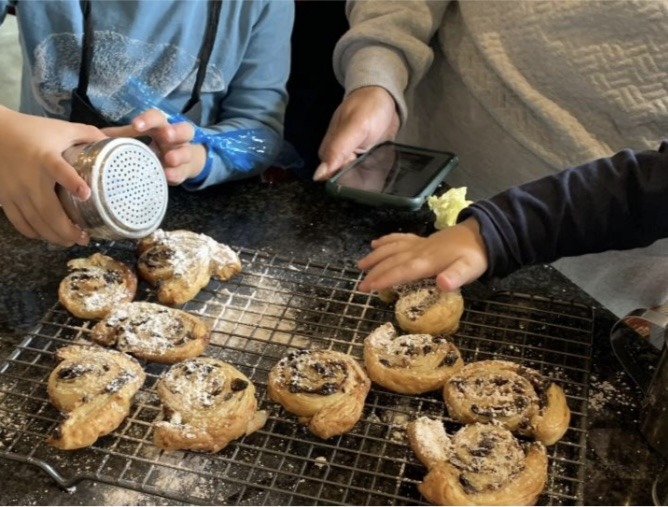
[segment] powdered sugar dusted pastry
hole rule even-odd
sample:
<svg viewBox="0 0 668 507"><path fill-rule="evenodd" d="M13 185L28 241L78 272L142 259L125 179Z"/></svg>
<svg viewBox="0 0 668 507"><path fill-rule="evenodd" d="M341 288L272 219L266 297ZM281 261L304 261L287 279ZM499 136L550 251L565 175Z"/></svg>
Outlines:
<svg viewBox="0 0 668 507"><path fill-rule="evenodd" d="M102 320L93 327L91 338L97 343L107 346L116 346L117 349L143 359L163 363L174 363L202 354L209 343L210 329L201 319L185 311L148 302L133 302L120 305L113 310Z"/></svg>
<svg viewBox="0 0 668 507"><path fill-rule="evenodd" d="M131 301L135 297L137 286L137 277L133 270L125 264L101 253L96 253L86 258L71 259L67 264L69 271L68 275L60 282L58 295L60 303L71 313L77 317L84 319L101 319L113 308L119 304Z"/></svg>
<svg viewBox="0 0 668 507"><path fill-rule="evenodd" d="M487 360L467 364L445 383L443 394L449 415L453 418L464 423L496 421L511 431L540 440L546 445L551 445L557 442L567 430L570 422L570 413L563 390L556 384L536 371L510 361L494 360Z"/></svg>
<svg viewBox="0 0 668 507"><path fill-rule="evenodd" d="M395 317L400 328L410 333L439 335L440 334L452 334L458 329L460 320L464 309L464 302L460 291L444 292L437 287L434 280L422 280L422 281L399 285L378 294L382 301L389 302L395 301Z"/></svg>
<svg viewBox="0 0 668 507"><path fill-rule="evenodd" d="M154 426L154 444L164 450L174 450L183 449L208 452L216 452L227 446L231 441L252 433L263 427L266 422L268 415L266 411L258 411L254 385L246 376L230 364L212 357L196 357L174 365L157 382L157 392L163 404L164 420L156 422Z"/></svg>
<svg viewBox="0 0 668 507"><path fill-rule="evenodd" d="M460 352L444 335L414 334L399 335L392 323L388 322L378 327L364 341L364 365L371 380L392 391L407 394L418 394L442 388L447 379L462 367L463 363Z"/></svg>
<svg viewBox="0 0 668 507"><path fill-rule="evenodd" d="M56 358L59 362L49 377L47 387L49 397L53 405L63 414L64 418L53 434L47 439L47 443L61 449L76 449L90 446L100 437L108 434L118 427L129 413L133 398L144 382L145 374L140 365L135 359L121 352L96 346L71 345L59 349L56 353Z"/></svg>
<svg viewBox="0 0 668 507"><path fill-rule="evenodd" d="M547 476L547 459L545 447L541 442L520 443L510 431L498 425L478 423L464 426L451 437L447 435L441 422L427 417L421 417L408 424L407 431L411 448L429 471L418 488L427 500L436 505L533 505L545 487Z"/></svg>
<svg viewBox="0 0 668 507"><path fill-rule="evenodd" d="M138 268L140 276L157 288L157 298L161 303L174 306L182 304L194 298L209 282L212 277L221 280L226 280L241 271L241 264L238 255L228 246L217 242L209 236L184 230L166 231L160 229L138 242Z"/></svg>
<svg viewBox="0 0 668 507"><path fill-rule="evenodd" d="M274 401L281 404L285 409L299 417L300 423L307 425L311 432L323 439L342 434L352 429L361 416L365 400L371 385L370 380L357 361L351 356L344 353L330 350L300 350L290 353L281 359L270 371L268 382L268 395Z"/></svg>

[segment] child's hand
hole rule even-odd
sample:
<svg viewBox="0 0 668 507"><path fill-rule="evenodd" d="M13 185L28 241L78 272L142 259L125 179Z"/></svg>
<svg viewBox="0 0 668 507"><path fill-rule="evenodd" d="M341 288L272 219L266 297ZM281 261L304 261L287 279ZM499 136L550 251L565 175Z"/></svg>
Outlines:
<svg viewBox="0 0 668 507"><path fill-rule="evenodd" d="M0 203L7 218L21 234L34 239L40 238L54 244L70 246L76 243L84 245L89 241L87 235L69 219L56 194L56 183L83 200L90 197L90 188L73 167L63 158L62 153L73 145L92 142L105 138L101 131L92 126L19 113L0 106Z"/></svg>
<svg viewBox="0 0 668 507"><path fill-rule="evenodd" d="M368 272L358 288L363 291L378 291L395 285L425 278L436 277L437 286L444 291L451 291L475 280L485 272L488 265L486 249L479 231L478 222L472 217L461 223L437 232L425 238L412 234L395 233L384 236L371 242L373 251L358 261L358 268Z"/></svg>
<svg viewBox="0 0 668 507"><path fill-rule="evenodd" d="M130 125L122 127L113 127L102 130L111 137L134 137L147 135L152 138L151 148L156 152L163 165L167 181L171 185L179 185L187 179L197 176L202 170L206 161L206 148L202 145L190 143L195 133L193 126L187 122L170 124L163 113L155 109L151 109L135 117Z"/></svg>

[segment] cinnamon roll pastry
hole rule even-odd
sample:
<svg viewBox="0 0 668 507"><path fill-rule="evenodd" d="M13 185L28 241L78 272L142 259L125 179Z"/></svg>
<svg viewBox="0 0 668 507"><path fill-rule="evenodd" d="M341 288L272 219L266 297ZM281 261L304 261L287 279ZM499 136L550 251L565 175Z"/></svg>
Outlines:
<svg viewBox="0 0 668 507"><path fill-rule="evenodd" d="M570 421L570 412L562 388L535 370L510 361L496 360L486 360L467 364L448 380L444 385L443 394L449 415L456 420L464 423L497 421L509 430L516 433L534 438L549 446L557 442L567 431Z"/></svg>
<svg viewBox="0 0 668 507"><path fill-rule="evenodd" d="M324 439L347 432L354 426L361 417L366 397L372 383L358 362L351 355L331 350L297 350L282 358L270 371L268 381L268 395L274 401L280 404L288 411L298 416L300 423L306 425L313 434Z"/></svg>
<svg viewBox="0 0 668 507"><path fill-rule="evenodd" d="M252 433L263 427L267 420L268 415L266 411L258 411L254 385L246 376L231 365L215 358L198 356L173 365L157 382L157 392L163 404L164 420L154 423L154 444L164 450L191 450L215 453L227 446L231 441Z"/></svg>
<svg viewBox="0 0 668 507"><path fill-rule="evenodd" d="M166 231L160 229L138 242L138 270L141 277L157 288L157 298L161 303L172 306L179 305L191 300L207 285L212 277L224 281L241 271L241 263L237 254L228 246L217 242L209 236L184 230Z"/></svg>
<svg viewBox="0 0 668 507"><path fill-rule="evenodd" d="M407 433L411 448L429 471L417 488L430 503L438 505L533 505L545 487L547 476L547 458L545 446L539 442L522 443L508 430L496 424L477 423L464 426L452 436L448 436L441 422L427 417L421 417L407 425Z"/></svg>
<svg viewBox="0 0 668 507"><path fill-rule="evenodd" d="M108 434L118 427L129 413L134 396L143 384L145 379L145 374L137 360L119 351L82 345L70 345L57 350L56 357L59 363L50 374L47 385L48 394L51 402L62 414L64 418L52 435L47 438L47 443L55 447L66 450L83 448L91 445L100 437Z"/></svg>
<svg viewBox="0 0 668 507"><path fill-rule="evenodd" d="M400 328L410 333L435 335L444 334L453 334L458 329L460 320L464 310L464 300L459 290L448 292L441 291L436 285L435 280L430 279L396 286L379 293L380 299L388 303L394 302L395 308L395 317Z"/></svg>
<svg viewBox="0 0 668 507"><path fill-rule="evenodd" d="M461 355L456 346L443 335L415 334L399 335L392 323L388 322L376 328L365 340L363 354L365 368L372 381L392 391L405 394L418 394L442 388L447 379L463 366Z"/></svg>
<svg viewBox="0 0 668 507"><path fill-rule="evenodd" d="M91 339L100 345L114 346L119 350L149 361L172 364L202 354L208 345L210 336L210 329L201 319L185 311L148 302L130 302L118 306L92 328Z"/></svg>
<svg viewBox="0 0 668 507"><path fill-rule="evenodd" d="M71 313L80 319L101 319L113 308L119 304L131 301L135 298L137 287L137 277L133 270L122 262L100 253L96 253L86 258L71 259L67 264L69 272L60 283L58 294L60 303Z"/></svg>

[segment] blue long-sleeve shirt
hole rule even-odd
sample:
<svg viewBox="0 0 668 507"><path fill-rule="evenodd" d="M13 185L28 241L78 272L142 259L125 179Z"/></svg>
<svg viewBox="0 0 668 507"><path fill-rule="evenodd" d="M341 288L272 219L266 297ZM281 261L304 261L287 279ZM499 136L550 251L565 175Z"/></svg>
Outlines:
<svg viewBox="0 0 668 507"><path fill-rule="evenodd" d="M664 141L657 151L634 152L626 149L611 157L598 160L510 189L491 198L474 203L459 214L458 222L472 216L478 220L482 237L487 249L489 262L485 277L504 276L525 265L551 262L559 258L612 250L621 250L646 246L661 238L668 237L668 142Z"/></svg>
<svg viewBox="0 0 668 507"><path fill-rule="evenodd" d="M180 111L190 98L198 67L198 57L207 22L207 0L172 0L93 0L91 6L94 48L88 95L94 107L111 122L127 123L140 112L127 100L129 79L134 78L150 88L161 103ZM208 135L243 129L263 129L271 131L267 138L276 139L275 146L268 146L268 161L280 150L287 97L286 85L290 69L290 40L294 16L294 6L292 1L222 1L219 25L202 89L200 125ZM0 0L0 22L4 19L6 8L13 5L17 17L23 56L21 112L62 119L70 118L71 92L78 84L83 28L83 16L79 0ZM201 188L224 181L246 177L260 173L269 163L259 163L249 171L245 167L243 172L215 153L209 175L196 188Z"/></svg>

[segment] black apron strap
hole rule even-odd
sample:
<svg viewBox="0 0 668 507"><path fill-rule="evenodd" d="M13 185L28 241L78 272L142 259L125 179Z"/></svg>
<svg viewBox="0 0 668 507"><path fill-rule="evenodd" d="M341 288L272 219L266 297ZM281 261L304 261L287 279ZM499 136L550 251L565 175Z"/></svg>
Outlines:
<svg viewBox="0 0 668 507"><path fill-rule="evenodd" d="M80 0L80 4L84 23L84 30L82 44L82 51L77 91L81 97L87 96L87 91L89 82L90 68L92 63L93 53L93 34L92 23L90 14L91 10L90 0Z"/></svg>
<svg viewBox="0 0 668 507"><path fill-rule="evenodd" d="M204 81L213 46L215 42L219 22L221 7L221 0L210 0L208 5L207 26L204 39L199 54L199 64L195 82L189 101L182 110L182 113L186 113L190 109L200 100L201 88Z"/></svg>

